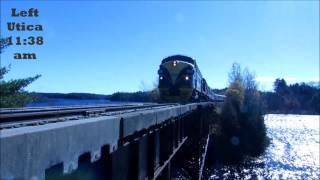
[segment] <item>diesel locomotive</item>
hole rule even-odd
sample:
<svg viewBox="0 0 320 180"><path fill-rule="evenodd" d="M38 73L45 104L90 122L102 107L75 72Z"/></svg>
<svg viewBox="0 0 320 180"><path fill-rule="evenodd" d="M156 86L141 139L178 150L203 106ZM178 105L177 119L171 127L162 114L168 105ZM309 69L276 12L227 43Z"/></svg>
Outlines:
<svg viewBox="0 0 320 180"><path fill-rule="evenodd" d="M175 55L164 58L161 63L158 72L159 76L159 80L158 87L160 95L160 99L163 101L174 102L179 102L202 101L224 101L225 96L221 95L215 94L207 84L206 80L202 76L200 71L194 59L190 57L182 55Z"/></svg>

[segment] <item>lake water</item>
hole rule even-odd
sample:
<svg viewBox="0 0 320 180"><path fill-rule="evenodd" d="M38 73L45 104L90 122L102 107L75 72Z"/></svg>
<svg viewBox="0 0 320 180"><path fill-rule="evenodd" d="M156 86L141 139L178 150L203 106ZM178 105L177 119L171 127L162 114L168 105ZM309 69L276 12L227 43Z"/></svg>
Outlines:
<svg viewBox="0 0 320 180"><path fill-rule="evenodd" d="M105 104L120 104L125 102L113 102L109 100L103 99L69 99L57 98L53 98L51 99L46 100L48 101L38 102L33 102L28 104L27 107L34 107L53 106L60 106L77 105L86 105Z"/></svg>
<svg viewBox="0 0 320 180"><path fill-rule="evenodd" d="M207 179L320 179L320 161L319 157L320 151L320 135L319 131L320 125L320 116L308 115L276 115L270 114L265 116L265 121L267 128L267 134L271 141L271 142L264 155L253 159L249 159L238 165L220 165L206 169L206 174L210 174Z"/></svg>

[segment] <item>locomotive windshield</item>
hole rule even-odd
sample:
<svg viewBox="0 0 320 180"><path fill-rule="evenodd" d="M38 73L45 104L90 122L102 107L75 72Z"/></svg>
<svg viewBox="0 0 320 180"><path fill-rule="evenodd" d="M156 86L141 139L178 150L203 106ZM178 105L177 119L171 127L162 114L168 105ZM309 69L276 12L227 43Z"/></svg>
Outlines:
<svg viewBox="0 0 320 180"><path fill-rule="evenodd" d="M170 56L162 60L162 63L166 63L167 62L176 60L181 61L182 61L193 64L194 66L195 64L195 60L189 57L181 55L173 55L175 56Z"/></svg>

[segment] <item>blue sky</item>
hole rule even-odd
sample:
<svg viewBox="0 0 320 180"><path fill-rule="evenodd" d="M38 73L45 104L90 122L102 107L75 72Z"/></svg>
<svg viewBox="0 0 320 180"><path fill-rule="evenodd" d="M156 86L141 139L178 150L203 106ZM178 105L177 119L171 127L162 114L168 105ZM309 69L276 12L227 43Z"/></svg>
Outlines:
<svg viewBox="0 0 320 180"><path fill-rule="evenodd" d="M11 36L20 36L24 38L32 35L44 37L44 45L23 47L13 46L7 48L1 56L1 66L11 64L11 70L6 79L19 78L40 74L43 76L26 89L30 91L49 92L84 92L108 94L118 91L134 91L151 89L157 80L157 70L162 59L167 56L174 54L184 54L195 58L203 75L212 88L222 88L227 86L228 80L228 73L233 62L237 62L255 72L261 89L266 90L272 89L272 81L277 77L285 78L290 83L315 80L319 80L319 1L271 1L267 2L249 1L217 1L213 2L177 1L173 2L159 1L128 2L91 1L11 1L1 1L1 33L2 37ZM23 22L33 24L43 24L44 32L7 32L7 22ZM10 17L11 8L28 9L33 7L40 9L39 18ZM14 60L12 54L16 52L37 52L38 59L34 61Z"/></svg>

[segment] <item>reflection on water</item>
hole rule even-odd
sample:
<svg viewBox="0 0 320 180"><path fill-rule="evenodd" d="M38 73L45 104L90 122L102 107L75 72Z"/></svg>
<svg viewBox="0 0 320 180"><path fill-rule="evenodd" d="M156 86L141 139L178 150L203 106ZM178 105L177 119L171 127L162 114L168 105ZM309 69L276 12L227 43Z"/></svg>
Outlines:
<svg viewBox="0 0 320 180"><path fill-rule="evenodd" d="M220 164L216 164L212 167L207 169L206 172L208 179L319 179L320 175L320 161L319 157L320 141L319 127L320 123L320 116L300 115L276 115L270 114L265 116L265 122L268 129L268 136L271 140L271 143L264 155L254 159L248 159L239 165L230 165L228 166Z"/></svg>

